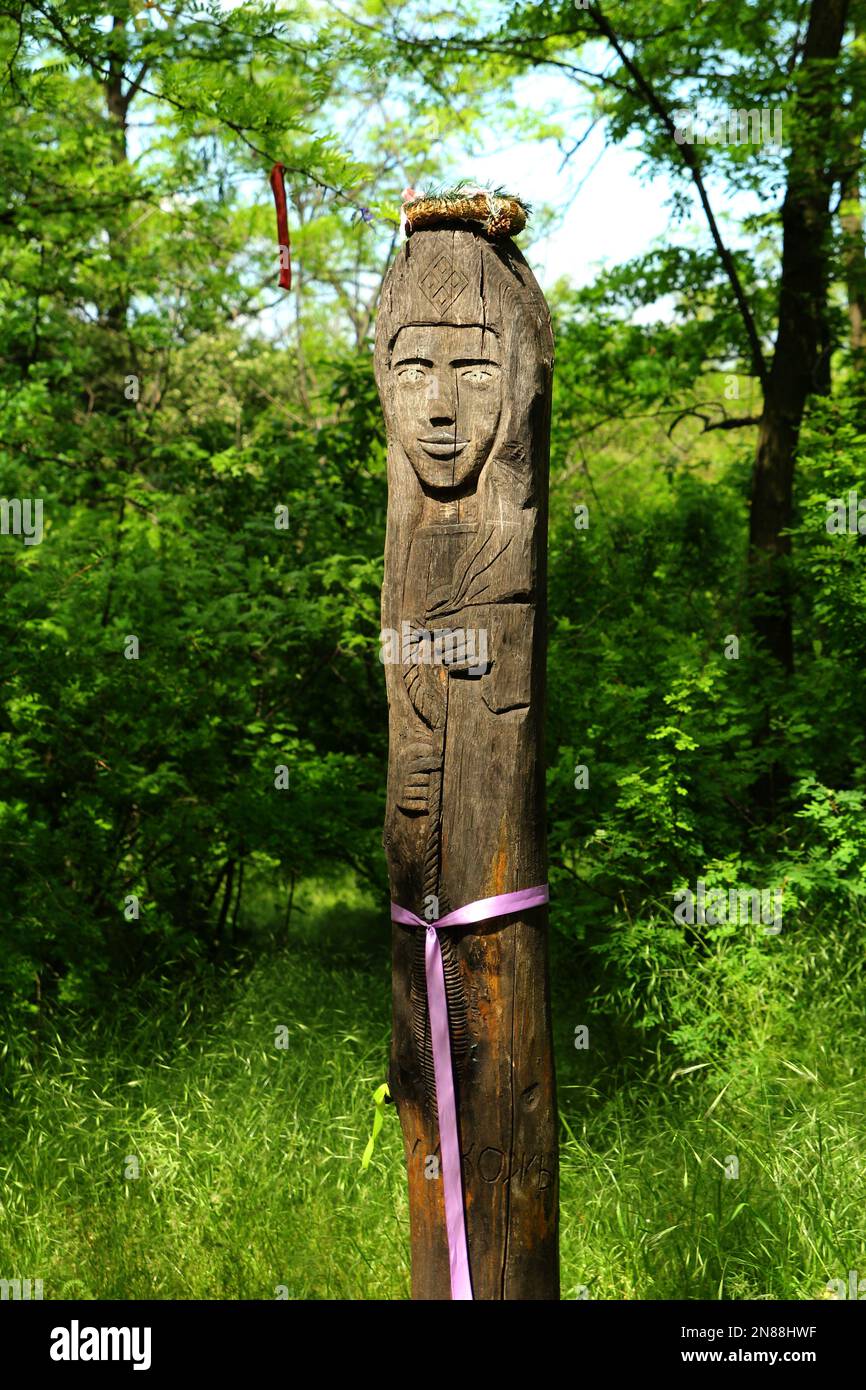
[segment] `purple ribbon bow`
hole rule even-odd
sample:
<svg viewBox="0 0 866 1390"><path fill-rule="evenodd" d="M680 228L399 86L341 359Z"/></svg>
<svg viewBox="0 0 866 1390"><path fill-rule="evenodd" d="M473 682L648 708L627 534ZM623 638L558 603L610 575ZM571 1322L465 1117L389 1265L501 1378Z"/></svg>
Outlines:
<svg viewBox="0 0 866 1390"><path fill-rule="evenodd" d="M452 1300L472 1300L463 1194L461 1158L459 1144L444 969L438 931L443 928L470 925L541 905L549 901L549 886L543 885L474 901L447 914L435 922L428 922L395 903L391 904L391 921L426 930L425 966L441 1155Z"/></svg>

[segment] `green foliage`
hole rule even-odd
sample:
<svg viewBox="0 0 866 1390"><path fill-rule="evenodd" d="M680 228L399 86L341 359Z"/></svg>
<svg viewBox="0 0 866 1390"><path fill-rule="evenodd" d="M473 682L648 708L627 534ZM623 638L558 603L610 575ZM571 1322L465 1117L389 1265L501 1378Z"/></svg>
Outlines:
<svg viewBox="0 0 866 1390"><path fill-rule="evenodd" d="M750 646L741 566L746 542L743 470L735 453L723 472L716 463L702 469L652 468L658 425L632 459L620 460L616 436L581 470L560 450L553 490L550 593L551 620L548 802L557 926L578 942L599 1009L641 1031L653 1047L662 1039L684 1061L723 1077L745 1050L753 1060L796 1032L814 965L832 938L834 955L845 978L862 976L866 835L863 813L864 547L859 536L827 534L827 500L846 495L855 481L862 404L856 384L814 411L803 441L796 556L799 619L797 672L786 684ZM674 920L675 892L700 880L710 889L782 892L782 932L768 936L759 922L684 925ZM789 789L773 820L761 815L752 795L756 780L771 773ZM568 404L574 381L567 366L557 388ZM761 730L764 702L775 711L770 730ZM728 660L729 638L740 634L739 656ZM577 503L588 508L588 526L578 528Z"/></svg>
<svg viewBox="0 0 866 1390"><path fill-rule="evenodd" d="M378 661L379 591L385 512L384 456L367 338L374 294L365 279L382 274L383 234L360 221L339 183L350 180L361 203L374 173L347 158L319 118L322 101L336 125L354 100L364 55L337 63L327 38L312 52L305 40L311 12L181 4L168 16L120 3L112 26L92 6L52 7L0 21L7 71L0 101L11 135L0 156L6 200L0 223L0 463L3 497L40 499L45 522L42 544L0 536L2 704L0 708L0 863L3 1008L17 1048L59 1000L96 1003L121 983L226 957L261 932L248 908L250 884L269 876L288 904L297 878L330 863L378 880L385 706ZM266 160L278 153L287 165L303 273L292 323L275 293L274 227ZM333 256L352 256L356 282L334 301ZM274 785L279 767L288 768L289 788Z"/></svg>

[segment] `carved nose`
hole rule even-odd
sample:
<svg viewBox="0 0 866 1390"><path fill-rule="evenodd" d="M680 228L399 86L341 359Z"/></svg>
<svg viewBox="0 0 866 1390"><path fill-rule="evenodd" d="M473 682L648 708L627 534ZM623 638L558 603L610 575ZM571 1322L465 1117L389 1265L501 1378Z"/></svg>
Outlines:
<svg viewBox="0 0 866 1390"><path fill-rule="evenodd" d="M448 426L456 423L456 393L452 382L437 378L430 395L428 406L430 423L434 426Z"/></svg>

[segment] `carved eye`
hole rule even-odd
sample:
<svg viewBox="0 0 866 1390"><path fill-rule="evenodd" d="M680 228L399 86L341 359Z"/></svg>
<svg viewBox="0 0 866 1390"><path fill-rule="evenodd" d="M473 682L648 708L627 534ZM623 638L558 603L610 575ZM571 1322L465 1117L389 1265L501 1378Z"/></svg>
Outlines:
<svg viewBox="0 0 866 1390"><path fill-rule="evenodd" d="M493 375L492 370L479 366L474 366L463 373L464 379L474 383L483 383L490 380Z"/></svg>
<svg viewBox="0 0 866 1390"><path fill-rule="evenodd" d="M408 366L401 369L398 374L400 380L405 382L414 383L424 380L425 374L422 368L418 366Z"/></svg>

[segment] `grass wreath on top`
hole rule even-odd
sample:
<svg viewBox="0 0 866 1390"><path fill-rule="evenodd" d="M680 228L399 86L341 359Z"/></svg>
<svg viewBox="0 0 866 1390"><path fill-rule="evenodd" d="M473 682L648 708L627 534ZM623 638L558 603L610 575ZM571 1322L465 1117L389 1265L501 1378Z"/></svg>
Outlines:
<svg viewBox="0 0 866 1390"><path fill-rule="evenodd" d="M412 189L404 194L403 213L406 237L418 230L455 223L467 223L477 225L490 238L511 237L524 229L531 207L523 200L501 188L489 189L466 183L460 183L448 189L429 189L417 195Z"/></svg>

